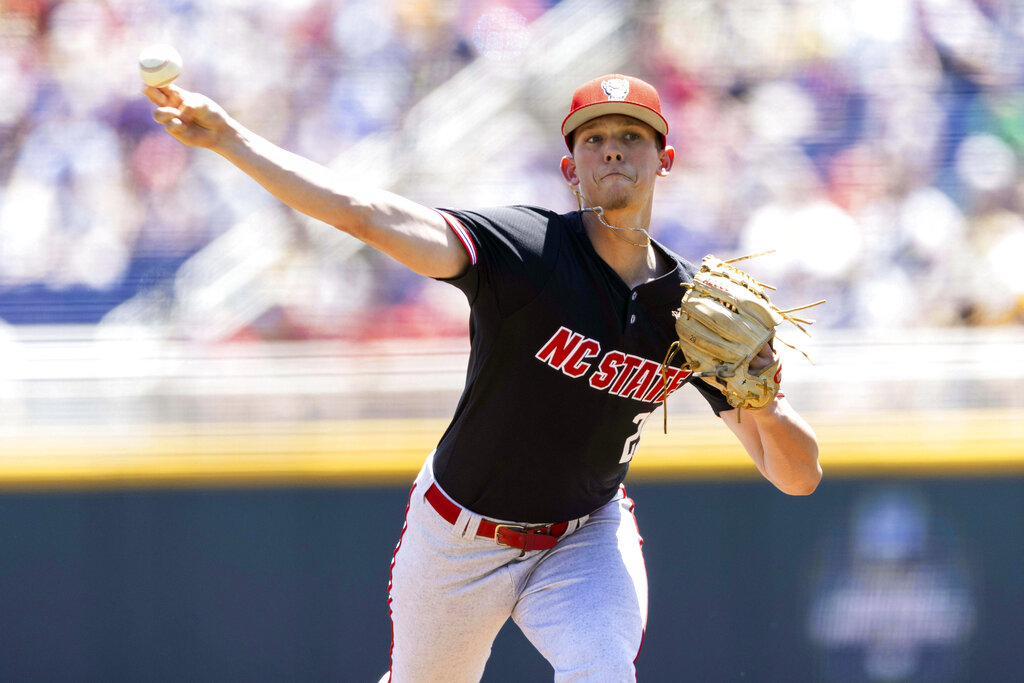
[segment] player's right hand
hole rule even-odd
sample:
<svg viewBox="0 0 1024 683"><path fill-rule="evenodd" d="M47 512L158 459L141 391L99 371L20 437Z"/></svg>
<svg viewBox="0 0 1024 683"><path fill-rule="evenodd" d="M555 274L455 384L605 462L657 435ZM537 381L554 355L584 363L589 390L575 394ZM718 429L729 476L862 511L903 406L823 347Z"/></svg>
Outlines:
<svg viewBox="0 0 1024 683"><path fill-rule="evenodd" d="M158 107L153 114L154 120L164 126L168 133L186 145L205 148L212 148L217 146L230 128L228 114L211 99L201 94L188 91L172 84L161 88L145 86L143 93Z"/></svg>

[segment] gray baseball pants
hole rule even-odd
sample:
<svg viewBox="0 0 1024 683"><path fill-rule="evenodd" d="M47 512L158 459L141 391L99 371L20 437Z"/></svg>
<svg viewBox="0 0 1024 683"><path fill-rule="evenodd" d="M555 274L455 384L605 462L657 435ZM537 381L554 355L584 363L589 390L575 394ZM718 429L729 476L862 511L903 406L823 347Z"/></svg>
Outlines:
<svg viewBox="0 0 1024 683"><path fill-rule="evenodd" d="M412 488L405 524L392 562L389 604L392 624L391 683L468 683L480 681L496 635L509 617L553 667L555 682L617 683L636 680L634 662L640 649L647 617L647 577L632 502L621 488L616 498L590 515L573 522L554 548L525 553L475 535L481 517L463 509L454 525L444 520L423 496L434 481L429 457Z"/></svg>

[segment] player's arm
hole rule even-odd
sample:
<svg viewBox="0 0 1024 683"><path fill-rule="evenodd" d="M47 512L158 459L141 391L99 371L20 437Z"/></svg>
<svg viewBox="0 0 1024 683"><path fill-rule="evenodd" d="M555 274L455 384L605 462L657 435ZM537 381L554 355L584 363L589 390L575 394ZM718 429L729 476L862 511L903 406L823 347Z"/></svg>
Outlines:
<svg viewBox="0 0 1024 683"><path fill-rule="evenodd" d="M449 278L462 274L470 263L468 253L440 214L431 209L384 190L358 187L347 184L332 170L281 148L246 129L209 98L171 85L163 88L146 87L144 93L157 107L153 117L174 137L186 145L210 149L219 154L255 180L277 198L294 209L337 228L391 256L416 272L430 277Z"/></svg>
<svg viewBox="0 0 1024 683"><path fill-rule="evenodd" d="M782 395L778 395L764 408L724 411L720 416L737 437L763 476L783 492L793 495L807 495L815 490L822 477L822 470L818 461L818 448L816 436L810 426ZM774 360L773 351L766 345L751 364L751 368L755 370L765 366Z"/></svg>
<svg viewBox="0 0 1024 683"><path fill-rule="evenodd" d="M763 408L725 411L720 416L737 437L763 476L783 492L792 495L808 495L815 490L822 477L822 470L818 461L818 447L816 437L810 425L802 418L785 398L780 396Z"/></svg>

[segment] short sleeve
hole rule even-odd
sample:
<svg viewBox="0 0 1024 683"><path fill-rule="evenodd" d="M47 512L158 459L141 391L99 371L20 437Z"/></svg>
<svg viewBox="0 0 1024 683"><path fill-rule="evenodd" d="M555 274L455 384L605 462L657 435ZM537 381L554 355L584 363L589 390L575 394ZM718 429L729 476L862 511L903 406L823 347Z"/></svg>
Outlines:
<svg viewBox="0 0 1024 683"><path fill-rule="evenodd" d="M702 395L708 403L716 416L720 416L722 412L724 412L735 409L728 402L724 394L712 387L702 380L696 379L692 384Z"/></svg>
<svg viewBox="0 0 1024 683"><path fill-rule="evenodd" d="M528 303L543 286L555 264L563 236L564 218L558 214L534 207L512 206L476 211L437 209L465 247L470 258L470 268L461 276L444 280L463 291L471 305L491 304L500 315L508 315Z"/></svg>

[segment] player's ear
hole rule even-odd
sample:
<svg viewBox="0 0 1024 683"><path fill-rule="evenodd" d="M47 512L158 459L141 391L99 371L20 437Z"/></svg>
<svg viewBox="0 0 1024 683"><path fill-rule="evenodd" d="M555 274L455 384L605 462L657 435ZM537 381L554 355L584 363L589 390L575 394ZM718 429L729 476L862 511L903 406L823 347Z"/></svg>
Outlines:
<svg viewBox="0 0 1024 683"><path fill-rule="evenodd" d="M574 186L579 184L580 180L576 172L576 165L572 155L567 155L562 157L560 164L560 169L564 178L569 184Z"/></svg>
<svg viewBox="0 0 1024 683"><path fill-rule="evenodd" d="M666 146L659 154L661 165L657 173L658 175L663 177L668 175L674 163L675 155L675 148L667 144Z"/></svg>

